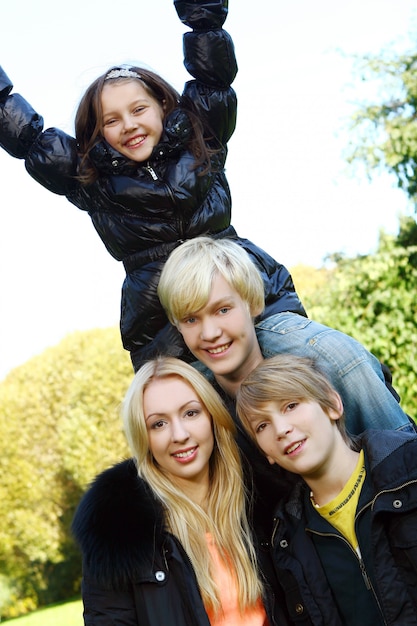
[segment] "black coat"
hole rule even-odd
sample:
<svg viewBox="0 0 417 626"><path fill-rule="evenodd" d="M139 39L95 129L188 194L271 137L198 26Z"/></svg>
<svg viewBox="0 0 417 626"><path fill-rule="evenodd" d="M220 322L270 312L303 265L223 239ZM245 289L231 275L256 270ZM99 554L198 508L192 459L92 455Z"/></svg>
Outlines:
<svg viewBox="0 0 417 626"><path fill-rule="evenodd" d="M156 293L160 273L169 253L184 240L201 235L237 236L231 225L231 197L224 170L228 142L235 128L237 104L236 95L231 86L237 71L233 42L222 26L227 16L227 0L183 2L176 0L174 4L182 22L192 29L184 35L185 66L194 79L185 84L184 95L193 102L205 126L209 128L215 141L211 147L222 147L212 158L212 171L202 176L192 168L193 158L186 145L190 130L190 122L185 110L179 107L165 119L163 134L146 165L129 161L103 141L95 147L91 156L100 173L99 180L88 186L82 186L76 178L79 163L75 139L56 128L43 130L43 120L19 94L11 94L12 84L0 67L0 145L14 157L25 159L26 168L32 177L52 192L66 196L69 201L89 214L94 226L108 251L115 259L124 263L126 274L122 294L120 326L123 344L131 353L135 369L145 360L159 353L167 353L188 360L193 360L177 330L169 325ZM248 241L238 239L256 262L264 277L267 307L266 314L287 310L305 314L287 269Z"/></svg>
<svg viewBox="0 0 417 626"><path fill-rule="evenodd" d="M361 565L357 556L344 540L309 505L309 490L304 483L299 482L290 497L278 507L272 545L273 555L278 575L286 588L288 608L296 623L318 626L343 626L337 607L342 607L345 615L355 609L355 597L369 592L369 611L373 611L373 596L384 617L369 618L362 606L361 614L351 618L347 624L366 625L379 623L394 626L417 626L417 436L396 431L379 431L369 430L359 440L365 452L366 479L361 492L357 509L355 527L362 558ZM336 571L352 571L350 585L338 584ZM323 562L333 574L326 577L322 567ZM316 549L322 551L322 542L326 542L326 549L319 558ZM368 581L366 590L363 579Z"/></svg>
<svg viewBox="0 0 417 626"><path fill-rule="evenodd" d="M164 529L162 508L145 482L139 478L133 460L127 460L107 470L97 477L81 501L75 515L72 528L83 555L83 586L84 618L86 626L109 626L114 623L129 626L209 626L209 622L200 594L194 572L189 559L177 539ZM283 604L279 589L271 576L269 555L264 551L260 558L262 569L272 584L265 599L265 603L271 625L286 626L288 623L280 608Z"/></svg>

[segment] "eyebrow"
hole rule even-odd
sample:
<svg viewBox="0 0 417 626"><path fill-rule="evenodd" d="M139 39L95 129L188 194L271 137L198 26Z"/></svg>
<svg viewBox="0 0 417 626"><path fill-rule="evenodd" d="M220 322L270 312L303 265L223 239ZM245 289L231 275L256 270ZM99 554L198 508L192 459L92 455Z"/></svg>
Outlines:
<svg viewBox="0 0 417 626"><path fill-rule="evenodd" d="M177 409L181 412L185 410L189 405L193 404L197 404L201 407L206 407L199 400L195 399L186 402ZM152 417L162 417L168 414L166 413L168 412L154 412L145 417L145 422L146 422Z"/></svg>
<svg viewBox="0 0 417 626"><path fill-rule="evenodd" d="M226 295L219 298L215 301L212 304L213 307L217 307L222 304L226 302L229 302L234 303L236 299L232 294L228 294L230 295Z"/></svg>
<svg viewBox="0 0 417 626"><path fill-rule="evenodd" d="M141 97L136 100L132 101L129 105L130 106L136 106L143 103L148 104L149 100L145 97ZM105 112L103 108L103 118L108 115L114 115L119 112L117 110L113 111L114 110L107 111Z"/></svg>
<svg viewBox="0 0 417 626"><path fill-rule="evenodd" d="M181 317L180 321L185 320L190 317L197 316L202 309L208 307L208 305L210 309L215 309L219 307L222 303L223 305L228 303L233 304L235 303L236 299L232 294L220 297L215 302L208 303L196 311L188 312Z"/></svg>

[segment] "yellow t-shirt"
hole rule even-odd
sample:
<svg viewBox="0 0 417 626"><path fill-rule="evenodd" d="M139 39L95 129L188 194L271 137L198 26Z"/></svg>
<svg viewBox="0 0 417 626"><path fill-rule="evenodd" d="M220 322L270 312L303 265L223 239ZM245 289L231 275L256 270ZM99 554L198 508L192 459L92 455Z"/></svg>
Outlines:
<svg viewBox="0 0 417 626"><path fill-rule="evenodd" d="M246 610L242 615L239 611L237 589L235 577L229 566L221 558L216 545L211 534L207 532L206 539L212 562L212 570L214 578L221 595L220 599L223 611L219 615L215 615L213 611L207 611L211 626L268 626L268 622L263 604L261 599L258 600L256 607Z"/></svg>
<svg viewBox="0 0 417 626"><path fill-rule="evenodd" d="M316 510L347 539L355 550L359 547L354 528L355 516L359 497L366 475L364 460L364 452L361 450L357 464L351 476L342 491L331 501L323 506L315 506Z"/></svg>

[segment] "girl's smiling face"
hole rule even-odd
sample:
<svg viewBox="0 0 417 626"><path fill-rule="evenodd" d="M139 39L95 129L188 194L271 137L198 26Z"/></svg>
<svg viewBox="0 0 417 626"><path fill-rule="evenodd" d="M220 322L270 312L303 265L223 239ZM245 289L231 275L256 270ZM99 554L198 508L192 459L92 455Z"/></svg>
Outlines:
<svg viewBox="0 0 417 626"><path fill-rule="evenodd" d="M101 96L102 112L102 133L106 141L115 149L129 159L138 162L144 162L149 158L155 146L159 143L163 129L164 110L162 105L150 95L138 78L119 82L109 82L104 85Z"/></svg>
<svg viewBox="0 0 417 626"><path fill-rule="evenodd" d="M185 490L189 490L191 482L198 489L204 493L208 490L209 476L209 462L214 446L214 437L211 416L192 387L185 380L178 376L174 375L168 377L152 380L144 391L143 400L144 415L149 439L149 447L155 461L174 482L183 484Z"/></svg>

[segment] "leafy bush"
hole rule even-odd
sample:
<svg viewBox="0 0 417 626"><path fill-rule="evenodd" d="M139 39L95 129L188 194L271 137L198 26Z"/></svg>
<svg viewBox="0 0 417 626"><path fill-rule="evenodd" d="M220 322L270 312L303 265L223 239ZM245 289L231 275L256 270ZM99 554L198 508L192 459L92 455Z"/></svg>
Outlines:
<svg viewBox="0 0 417 626"><path fill-rule="evenodd" d="M65 338L60 344L16 369L0 385L0 495L3 513L0 528L0 559L2 576L13 582L8 593L0 596L1 617L12 617L48 603L73 596L79 589L81 570L80 556L71 538L69 529L75 508L86 486L97 473L129 454L119 418L119 406L133 374L129 356L121 347L118 328L75 333Z"/></svg>
<svg viewBox="0 0 417 626"><path fill-rule="evenodd" d="M395 387L400 394L402 407L413 418L417 418L417 331L416 308L417 278L417 246L401 247L394 236L381 233L378 250L375 254L348 259L340 259L333 270L328 274L326 288L321 288L319 293L313 292L308 294L304 300L309 316L315 320L338 329L352 336L359 341L391 369Z"/></svg>

